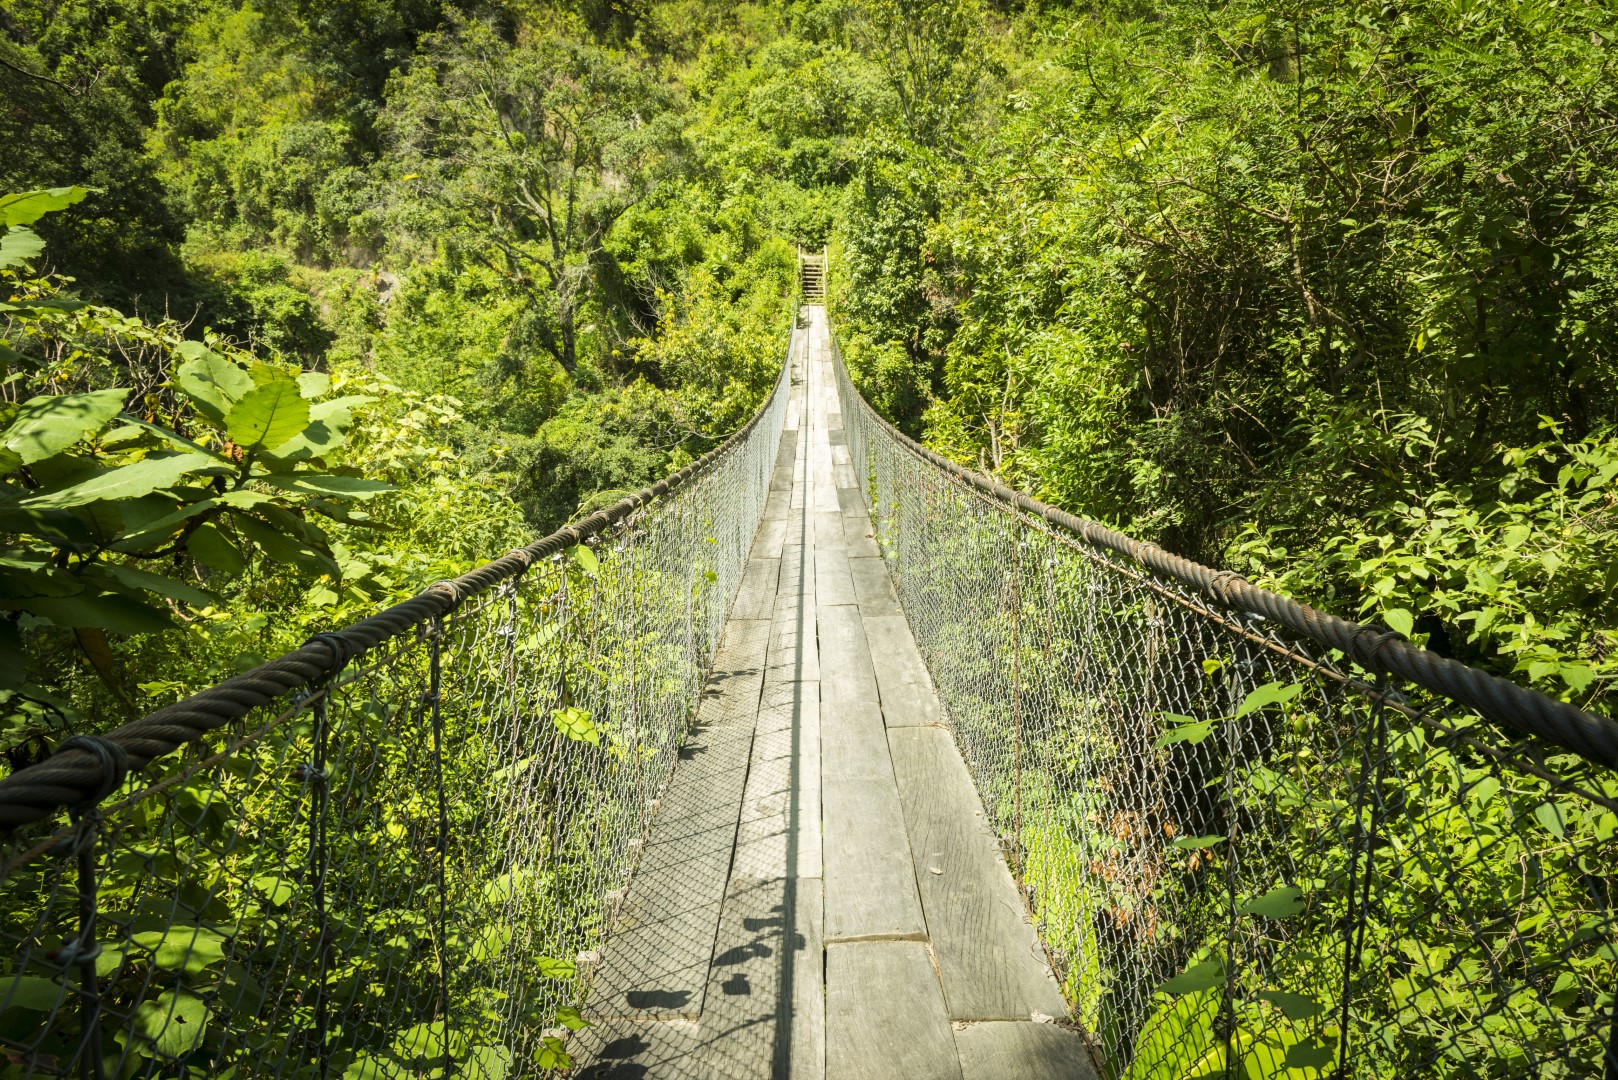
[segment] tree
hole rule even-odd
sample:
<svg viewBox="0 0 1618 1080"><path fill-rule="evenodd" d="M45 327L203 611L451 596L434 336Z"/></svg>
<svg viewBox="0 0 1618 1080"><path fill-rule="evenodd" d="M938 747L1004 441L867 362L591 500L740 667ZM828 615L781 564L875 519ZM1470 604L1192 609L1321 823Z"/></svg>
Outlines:
<svg viewBox="0 0 1618 1080"><path fill-rule="evenodd" d="M613 223L648 192L672 148L671 129L661 122L670 103L668 92L619 53L556 36L510 44L485 23L469 21L428 39L412 68L395 82L385 120L402 179L400 217L417 235L441 238L459 255L489 266L529 299L528 325L538 324L537 342L571 374L578 366L579 313L590 297L594 262Z"/></svg>

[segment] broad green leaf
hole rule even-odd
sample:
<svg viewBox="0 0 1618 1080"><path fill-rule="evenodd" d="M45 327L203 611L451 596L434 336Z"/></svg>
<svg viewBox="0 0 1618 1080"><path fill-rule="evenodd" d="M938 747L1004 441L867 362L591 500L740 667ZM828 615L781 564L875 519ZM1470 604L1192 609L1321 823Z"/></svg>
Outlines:
<svg viewBox="0 0 1618 1080"><path fill-rule="evenodd" d="M574 1031L581 1030L590 1025L583 1017L579 1009L571 1006L562 1006L557 1009L556 1018L558 1023Z"/></svg>
<svg viewBox="0 0 1618 1080"><path fill-rule="evenodd" d="M210 568L232 576L242 572L246 565L245 557L233 541L211 521L200 526L189 535L186 543L187 551L198 561Z"/></svg>
<svg viewBox="0 0 1618 1080"><path fill-rule="evenodd" d="M130 567L120 566L105 566L106 572L126 587L181 601L194 607L204 607L218 602L217 598L195 587L168 577Z"/></svg>
<svg viewBox="0 0 1618 1080"><path fill-rule="evenodd" d="M131 941L151 955L151 961L156 967L168 971L196 974L221 961L226 954L228 939L215 931L200 927L177 925L165 930L133 934Z"/></svg>
<svg viewBox="0 0 1618 1080"><path fill-rule="evenodd" d="M35 1012L53 1012L66 1001L70 992L57 980L28 976L0 976L0 1012L14 1007Z"/></svg>
<svg viewBox="0 0 1618 1080"><path fill-rule="evenodd" d="M1198 744L1206 739L1211 732L1215 723L1224 718L1214 718L1198 721L1193 718L1171 713L1164 713L1162 718L1175 724L1170 730L1159 736L1155 743L1156 748L1161 749L1173 744L1183 742Z"/></svg>
<svg viewBox="0 0 1618 1080"><path fill-rule="evenodd" d="M331 386L331 379L329 375L323 372L313 371L305 371L298 375L297 381L301 395L307 399L312 400L321 397L330 392Z"/></svg>
<svg viewBox="0 0 1618 1080"><path fill-rule="evenodd" d="M181 342L176 351L187 358L176 373L175 384L188 395L194 405L216 426L224 427L226 416L237 401L254 389L253 379L239 365L193 341Z"/></svg>
<svg viewBox="0 0 1618 1080"><path fill-rule="evenodd" d="M1304 1020L1320 1014L1324 1007L1312 998L1304 995L1281 991L1265 990L1258 993L1258 998L1274 1005L1290 1020Z"/></svg>
<svg viewBox="0 0 1618 1080"><path fill-rule="evenodd" d="M505 1047L480 1045L471 1047L464 1059L457 1062L460 1076L468 1080L505 1080L510 1068L511 1052Z"/></svg>
<svg viewBox="0 0 1618 1080"><path fill-rule="evenodd" d="M538 962L540 973L543 977L555 979L573 979L576 975L576 965L574 961L544 957L539 957Z"/></svg>
<svg viewBox="0 0 1618 1080"><path fill-rule="evenodd" d="M1301 898L1301 892L1296 886L1278 886L1257 898L1246 901L1239 905L1239 910L1245 913L1275 919L1291 917L1302 911L1304 904Z"/></svg>
<svg viewBox="0 0 1618 1080"><path fill-rule="evenodd" d="M45 248L45 241L29 228L17 226L9 228L0 238L0 268L6 268L18 265L41 254Z"/></svg>
<svg viewBox="0 0 1618 1080"><path fill-rule="evenodd" d="M323 552L263 521L246 515L237 515L234 519L242 534L274 561L295 566L307 573L328 575L334 580L341 580L341 570L335 561ZM263 507L260 512L271 508Z"/></svg>
<svg viewBox="0 0 1618 1080"><path fill-rule="evenodd" d="M1575 692L1584 692L1594 680L1595 670L1590 665L1581 663L1569 663L1561 666L1559 673L1562 680Z"/></svg>
<svg viewBox="0 0 1618 1080"><path fill-rule="evenodd" d="M1384 621L1389 628L1402 636L1409 637L1413 631L1414 625L1414 617L1410 611L1400 608L1386 608L1382 613Z"/></svg>
<svg viewBox="0 0 1618 1080"><path fill-rule="evenodd" d="M222 463L234 468L236 464L219 452L162 427L126 413L119 418L125 424L141 429L176 448L181 450L212 455Z"/></svg>
<svg viewBox="0 0 1618 1080"><path fill-rule="evenodd" d="M172 628L173 624L167 611L119 593L99 593L61 597L20 598L13 601L18 608L46 619L55 625L66 628L97 628L116 633L133 634L162 632Z"/></svg>
<svg viewBox="0 0 1618 1080"><path fill-rule="evenodd" d="M1559 805L1553 802L1545 802L1537 806L1533 812L1535 818L1540 825L1559 839L1565 838L1566 832L1565 817Z"/></svg>
<svg viewBox="0 0 1618 1080"><path fill-rule="evenodd" d="M1332 1065L1337 1058L1335 1039L1330 1042L1318 1035L1312 1035L1307 1038L1290 1046L1285 1057L1284 1064L1288 1070L1322 1070Z"/></svg>
<svg viewBox="0 0 1618 1080"><path fill-rule="evenodd" d="M209 476L227 472L228 468L211 455L192 453L165 453L151 455L134 463L100 471L67 487L47 492L22 500L20 505L27 508L46 509L78 506L97 501L131 499L172 487L187 476Z"/></svg>
<svg viewBox="0 0 1618 1080"><path fill-rule="evenodd" d="M33 397L19 407L10 424L0 436L0 446L16 455L24 465L39 462L73 446L107 425L121 410L128 391L121 389L109 389L80 394Z"/></svg>
<svg viewBox="0 0 1618 1080"><path fill-rule="evenodd" d="M1190 836L1178 838L1172 842L1172 847L1189 850L1209 848L1225 841L1226 837L1218 835L1208 835L1204 836Z"/></svg>
<svg viewBox="0 0 1618 1080"><path fill-rule="evenodd" d="M558 1070L572 1068L573 1060L567 1052L559 1039L551 1036L544 1036L542 1040L542 1047L536 1059L536 1064L540 1069L549 1070Z"/></svg>
<svg viewBox="0 0 1618 1080"><path fill-rule="evenodd" d="M266 449L271 451L302 433L310 421L309 403L299 393L296 381L277 371L279 377L271 379L244 395L226 414L225 425L228 434L238 444L251 450Z"/></svg>
<svg viewBox="0 0 1618 1080"><path fill-rule="evenodd" d="M47 213L64 209L83 200L88 195L88 188L69 186L4 195L0 195L0 224L11 226L31 224Z"/></svg>
<svg viewBox="0 0 1618 1080"><path fill-rule="evenodd" d="M1238 718L1244 717L1260 709L1273 704L1282 704L1295 698L1303 691L1300 683L1282 684L1273 682L1262 685L1248 694L1234 715Z"/></svg>
<svg viewBox="0 0 1618 1080"><path fill-rule="evenodd" d="M209 1017L206 1004L199 998L183 990L172 990L139 1006L134 1016L133 1032L150 1042L157 1056L178 1059L191 1053L201 1044Z"/></svg>
<svg viewBox="0 0 1618 1080"><path fill-rule="evenodd" d="M599 733L586 710L573 706L552 711L553 721L557 729L572 741L585 741L600 746Z"/></svg>
<svg viewBox="0 0 1618 1080"><path fill-rule="evenodd" d="M588 547L584 545L574 545L567 550L567 557L577 565L589 576L594 577L599 573L599 562L594 552Z"/></svg>
<svg viewBox="0 0 1618 1080"><path fill-rule="evenodd" d="M278 874L256 875L251 881L252 888L272 907L286 907L296 895L297 887L295 882Z"/></svg>
<svg viewBox="0 0 1618 1080"><path fill-rule="evenodd" d="M347 499L368 499L380 494L397 490L394 486L381 481L342 475L315 473L291 473L279 475L272 474L262 478L265 483L289 491Z"/></svg>
<svg viewBox="0 0 1618 1080"><path fill-rule="evenodd" d="M1166 981L1158 988L1159 992L1178 996L1223 986L1225 979L1222 963L1217 960L1207 960L1195 964L1180 974Z"/></svg>

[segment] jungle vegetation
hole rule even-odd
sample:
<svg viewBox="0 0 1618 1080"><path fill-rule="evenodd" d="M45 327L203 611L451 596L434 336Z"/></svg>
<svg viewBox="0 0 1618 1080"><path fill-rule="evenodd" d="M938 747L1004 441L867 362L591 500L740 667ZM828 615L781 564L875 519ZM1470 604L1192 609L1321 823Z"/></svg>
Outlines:
<svg viewBox="0 0 1618 1080"><path fill-rule="evenodd" d="M1421 0L1327 4L1023 0L490 0L0 0L0 607L0 751L19 769L74 731L105 731L580 516L702 455L748 418L774 381L791 317L796 247L830 250L832 317L854 378L880 410L930 446L1046 500L1600 712L1618 670L1618 130L1618 8L1592 0Z"/></svg>

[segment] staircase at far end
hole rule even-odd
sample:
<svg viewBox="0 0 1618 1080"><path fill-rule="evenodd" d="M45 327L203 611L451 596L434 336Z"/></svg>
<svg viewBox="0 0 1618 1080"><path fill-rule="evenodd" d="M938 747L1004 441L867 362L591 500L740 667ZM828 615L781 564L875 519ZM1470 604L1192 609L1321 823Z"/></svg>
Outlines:
<svg viewBox="0 0 1618 1080"><path fill-rule="evenodd" d="M826 297L826 270L827 262L825 250L819 253L806 252L800 248L798 254L798 272L801 302L808 304L824 304Z"/></svg>

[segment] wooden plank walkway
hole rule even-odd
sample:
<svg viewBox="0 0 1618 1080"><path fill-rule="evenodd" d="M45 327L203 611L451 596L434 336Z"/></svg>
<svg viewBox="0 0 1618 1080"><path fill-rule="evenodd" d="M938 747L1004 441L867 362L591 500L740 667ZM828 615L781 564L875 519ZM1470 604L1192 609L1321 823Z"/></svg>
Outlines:
<svg viewBox="0 0 1618 1080"><path fill-rule="evenodd" d="M592 1080L746 1078L1037 1078L1093 1080L1095 1075L1082 1037L1052 1022L1067 1011L955 744L872 536L869 515L844 441L823 308L811 307L793 342L793 393L768 501L709 685L653 827L643 859L593 977L586 1013L592 1024L570 1043L583 1076Z"/></svg>

